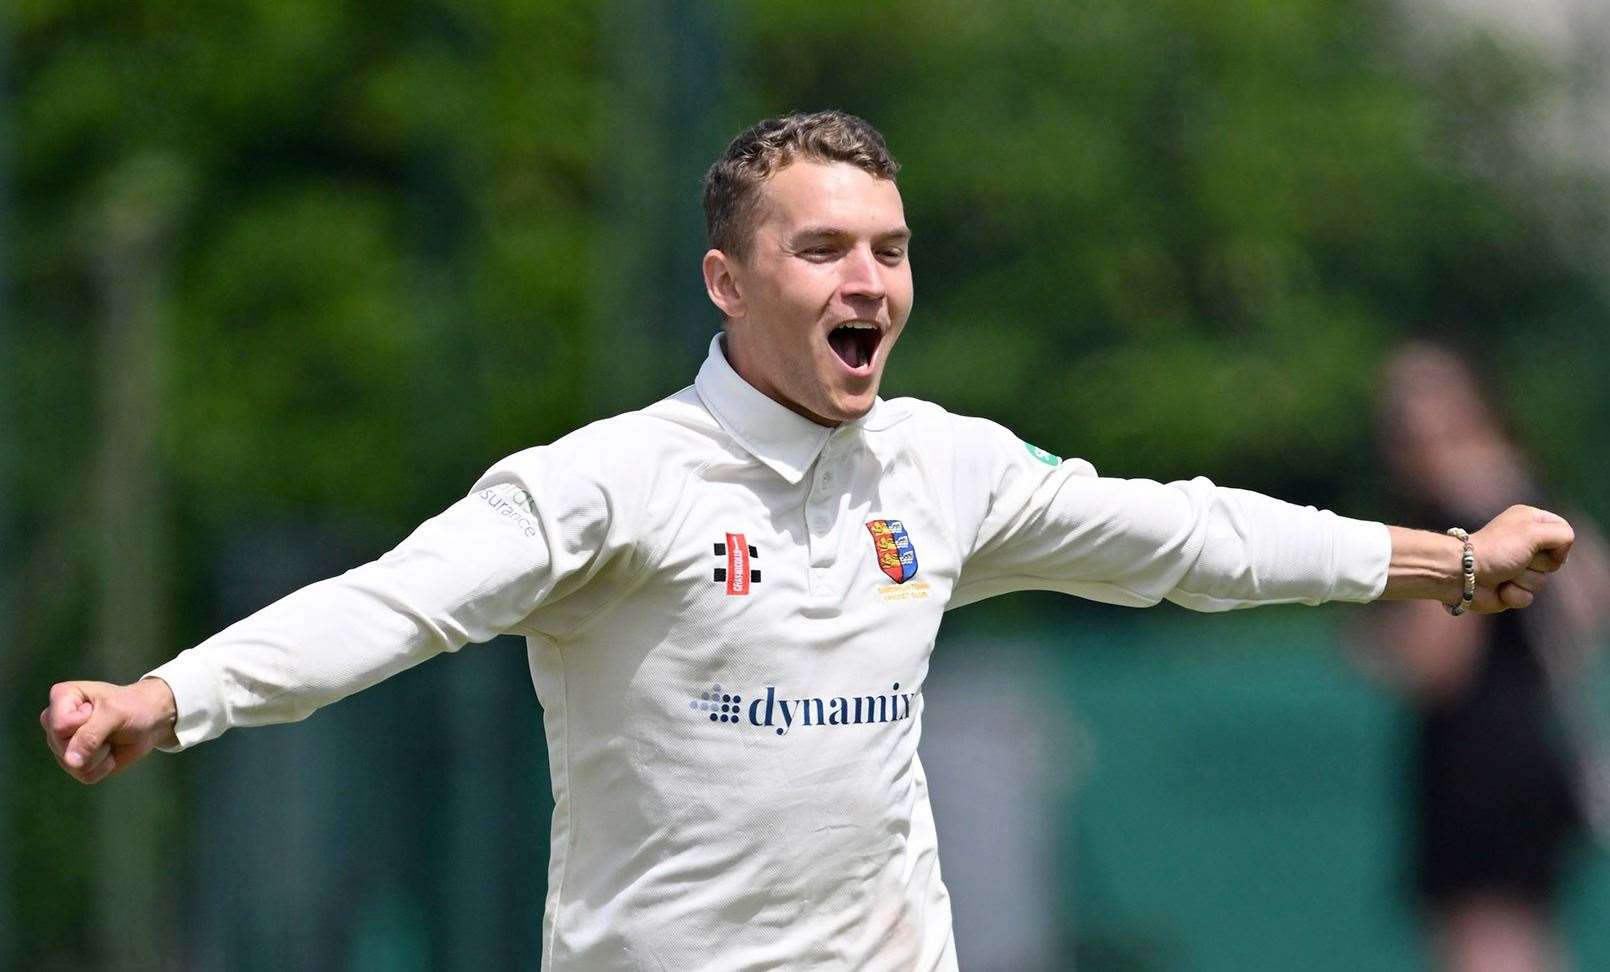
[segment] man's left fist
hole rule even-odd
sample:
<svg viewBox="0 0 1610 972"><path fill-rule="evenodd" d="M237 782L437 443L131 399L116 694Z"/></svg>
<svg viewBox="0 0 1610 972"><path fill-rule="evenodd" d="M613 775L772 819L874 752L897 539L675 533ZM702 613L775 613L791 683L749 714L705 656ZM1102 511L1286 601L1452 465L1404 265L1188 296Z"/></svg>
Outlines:
<svg viewBox="0 0 1610 972"><path fill-rule="evenodd" d="M1476 591L1470 610L1481 613L1496 613L1507 609L1528 607L1546 584L1547 575L1557 570L1565 563L1574 539L1574 531L1561 516L1533 507L1516 504L1498 515L1469 537L1476 559Z"/></svg>

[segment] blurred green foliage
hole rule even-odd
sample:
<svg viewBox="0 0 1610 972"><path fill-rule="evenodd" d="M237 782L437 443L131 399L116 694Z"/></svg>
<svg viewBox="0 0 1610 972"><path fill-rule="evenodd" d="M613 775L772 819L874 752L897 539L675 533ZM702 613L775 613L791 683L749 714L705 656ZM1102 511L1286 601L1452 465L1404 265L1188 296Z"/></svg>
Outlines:
<svg viewBox="0 0 1610 972"><path fill-rule="evenodd" d="M460 10L394 3L340 5L274 2L211 6L32 4L17 17L17 200L25 245L17 253L19 315L26 323L23 354L59 365L27 388L31 408L52 395L91 400L83 345L96 320L96 295L85 265L89 216L118 172L153 159L181 186L170 196L168 455L179 487L206 512L226 516L264 504L405 521L439 499L443 463L458 478L502 452L556 435L584 418L581 389L590 348L585 266L598 191L593 118L602 80L595 67L597 15L571 4L484 3ZM39 431L58 451L57 475L85 452L70 440L88 424L53 421L44 409ZM451 431L442 441L419 442L420 425ZM435 459L446 440L462 458Z"/></svg>
<svg viewBox="0 0 1610 972"><path fill-rule="evenodd" d="M1559 363L1533 340L1542 332L1572 342L1606 322L1599 287L1548 245L1539 206L1481 178L1455 156L1459 138L1506 139L1500 122L1529 102L1546 73L1484 44L1416 72L1393 54L1391 9L1371 2L1206 2L1029 4L903 3L869 18L854 3L817 3L809 19L783 0L760 4L741 45L755 113L787 106L840 105L877 121L905 166L901 182L915 239L918 306L889 386L1006 420L1057 453L1089 457L1107 472L1169 479L1199 474L1368 510L1375 485L1370 403L1380 354L1401 336L1431 330L1514 363ZM1578 370L1571 391L1604 405L1602 345L1595 369ZM1535 404L1530 388L1498 390ZM1602 435L1579 421L1567 435ZM880 27L900 23L898 45Z"/></svg>
<svg viewBox="0 0 1610 972"><path fill-rule="evenodd" d="M757 0L743 5L522 2L18 2L9 7L8 113L13 151L5 310L14 331L4 367L19 454L8 463L11 534L22 542L7 572L16 604L4 677L16 777L10 826L12 926L27 929L18 968L89 953L89 801L44 760L31 717L55 679L139 674L82 671L95 521L84 512L97 449L98 360L110 200L133 196L159 240L163 472L170 502L158 515L175 551L174 652L216 625L214 557L243 521L342 524L378 553L499 457L600 416L600 402L642 402L685 385L715 321L698 300L697 243L668 251L666 227L698 224L697 169L741 126L779 111L839 106L873 120L901 160L919 301L885 389L1000 419L1055 453L1088 457L1109 474L1171 478L1200 474L1368 516L1380 498L1370 403L1380 354L1408 333L1437 332L1502 361L1502 395L1524 405L1522 433L1568 493L1606 513L1610 347L1601 281L1561 246L1550 214L1585 206L1584 225L1602 217L1603 187L1565 178L1514 146L1513 122L1549 73L1489 42L1416 64L1403 58L1390 8L1371 0L1081 0L1072 4ZM709 77L710 101L643 110L634 92L662 77ZM683 44L691 18L704 40Z"/></svg>

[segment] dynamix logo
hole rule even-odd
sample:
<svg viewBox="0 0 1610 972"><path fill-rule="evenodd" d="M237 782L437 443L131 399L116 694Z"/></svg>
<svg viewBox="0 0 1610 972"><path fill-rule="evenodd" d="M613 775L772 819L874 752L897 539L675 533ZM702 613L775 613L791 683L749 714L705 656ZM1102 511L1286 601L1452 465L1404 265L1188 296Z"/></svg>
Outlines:
<svg viewBox="0 0 1610 972"><path fill-rule="evenodd" d="M783 736L793 728L857 725L899 721L910 717L916 692L900 692L900 683L894 683L887 694L834 697L785 698L779 695L775 686L767 686L762 697L752 696L745 707L743 695L723 690L721 684L714 684L698 698L690 701L690 709L708 714L709 721L736 725L742 723L773 728L776 735Z"/></svg>

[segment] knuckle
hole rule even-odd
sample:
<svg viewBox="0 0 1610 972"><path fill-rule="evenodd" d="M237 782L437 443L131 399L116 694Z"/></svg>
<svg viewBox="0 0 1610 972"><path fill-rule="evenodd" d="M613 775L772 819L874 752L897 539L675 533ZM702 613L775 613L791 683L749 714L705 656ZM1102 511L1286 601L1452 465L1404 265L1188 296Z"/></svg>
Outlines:
<svg viewBox="0 0 1610 972"><path fill-rule="evenodd" d="M77 680L64 680L56 683L52 686L51 693L52 698L64 696L87 695L84 689L85 684Z"/></svg>

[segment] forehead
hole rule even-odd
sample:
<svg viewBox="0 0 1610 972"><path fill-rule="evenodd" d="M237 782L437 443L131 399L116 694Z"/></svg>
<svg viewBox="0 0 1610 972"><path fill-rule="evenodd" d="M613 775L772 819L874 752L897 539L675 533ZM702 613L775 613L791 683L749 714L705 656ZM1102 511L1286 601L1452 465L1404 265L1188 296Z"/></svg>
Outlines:
<svg viewBox="0 0 1610 972"><path fill-rule="evenodd" d="M853 232L884 233L904 228L903 204L896 184L891 180L879 178L849 163L799 160L778 171L761 186L765 206L761 226L782 232L807 226L828 226Z"/></svg>

